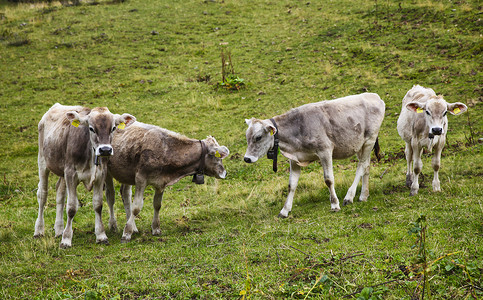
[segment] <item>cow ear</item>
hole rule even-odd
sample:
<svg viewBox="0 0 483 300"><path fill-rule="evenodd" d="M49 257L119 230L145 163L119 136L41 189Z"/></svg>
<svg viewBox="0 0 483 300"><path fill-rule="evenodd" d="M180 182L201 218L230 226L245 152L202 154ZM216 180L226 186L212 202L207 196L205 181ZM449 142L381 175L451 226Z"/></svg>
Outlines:
<svg viewBox="0 0 483 300"><path fill-rule="evenodd" d="M228 148L224 146L215 146L209 150L209 155L215 156L215 157L223 159L227 157L229 154L230 153Z"/></svg>
<svg viewBox="0 0 483 300"><path fill-rule="evenodd" d="M458 102L454 103L448 103L447 108L450 113L454 115L458 115L463 113L467 110L467 106L465 104Z"/></svg>
<svg viewBox="0 0 483 300"><path fill-rule="evenodd" d="M252 121L252 119L245 119L246 124L249 126L251 125Z"/></svg>
<svg viewBox="0 0 483 300"><path fill-rule="evenodd" d="M129 114L126 113L122 115L115 114L115 125L122 129L131 125L136 121L136 118L133 116Z"/></svg>
<svg viewBox="0 0 483 300"><path fill-rule="evenodd" d="M406 108L414 112L418 113L422 113L424 111L425 105L421 103L417 102L411 102L406 105Z"/></svg>
<svg viewBox="0 0 483 300"><path fill-rule="evenodd" d="M270 123L267 127L267 128L270 133L270 135L275 135L277 132L277 128L271 124Z"/></svg>
<svg viewBox="0 0 483 300"><path fill-rule="evenodd" d="M75 111L70 111L66 113L66 117L71 125L77 127L80 125L87 125L87 117L82 117Z"/></svg>

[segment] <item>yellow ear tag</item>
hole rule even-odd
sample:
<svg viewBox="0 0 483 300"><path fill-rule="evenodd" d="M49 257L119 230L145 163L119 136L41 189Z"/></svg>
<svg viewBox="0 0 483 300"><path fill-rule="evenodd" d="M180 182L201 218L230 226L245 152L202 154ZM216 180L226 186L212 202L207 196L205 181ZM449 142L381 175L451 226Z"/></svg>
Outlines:
<svg viewBox="0 0 483 300"><path fill-rule="evenodd" d="M117 127L120 129L124 129L126 125L124 122L121 122Z"/></svg>
<svg viewBox="0 0 483 300"><path fill-rule="evenodd" d="M74 120L74 122L73 120L71 124L75 127L78 127L80 124L79 120Z"/></svg>
<svg viewBox="0 0 483 300"><path fill-rule="evenodd" d="M275 133L276 132L272 129L271 128L270 135L274 135Z"/></svg>
<svg viewBox="0 0 483 300"><path fill-rule="evenodd" d="M458 114L461 110L457 107L453 110L454 115L455 114Z"/></svg>
<svg viewBox="0 0 483 300"><path fill-rule="evenodd" d="M215 153L215 157L220 158L221 158L221 154L217 151Z"/></svg>
<svg viewBox="0 0 483 300"><path fill-rule="evenodd" d="M418 107L416 111L418 113L422 113L423 111L423 109Z"/></svg>

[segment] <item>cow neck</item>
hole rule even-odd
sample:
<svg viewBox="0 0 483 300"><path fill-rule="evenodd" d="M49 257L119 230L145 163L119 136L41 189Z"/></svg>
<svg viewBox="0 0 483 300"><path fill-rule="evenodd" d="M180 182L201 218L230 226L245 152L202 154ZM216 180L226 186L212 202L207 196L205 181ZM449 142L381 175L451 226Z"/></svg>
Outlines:
<svg viewBox="0 0 483 300"><path fill-rule="evenodd" d="M270 120L274 126L276 130L275 134L274 135L274 144L272 148L267 152L267 158L273 160L273 171L276 172L277 172L277 162L279 145L279 141L278 128L277 124L273 118L270 118Z"/></svg>
<svg viewBox="0 0 483 300"><path fill-rule="evenodd" d="M205 160L205 156L207 152L205 143L203 141L199 140L199 141L201 145L201 158L200 163L196 172L193 176L192 182L194 182L197 184L204 184L204 176Z"/></svg>

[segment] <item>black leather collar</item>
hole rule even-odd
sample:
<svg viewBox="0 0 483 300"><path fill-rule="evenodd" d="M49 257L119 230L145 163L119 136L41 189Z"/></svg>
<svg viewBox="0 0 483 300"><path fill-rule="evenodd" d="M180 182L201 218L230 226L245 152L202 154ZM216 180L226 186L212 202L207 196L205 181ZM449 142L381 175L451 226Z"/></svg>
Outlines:
<svg viewBox="0 0 483 300"><path fill-rule="evenodd" d="M197 184L204 184L204 174L205 160L205 156L207 152L206 147L206 146L203 141L199 140L199 141L201 145L201 160L198 169L194 175L193 176L192 182L194 182Z"/></svg>
<svg viewBox="0 0 483 300"><path fill-rule="evenodd" d="M267 152L267 158L273 160L273 171L276 172L277 172L277 161L279 144L278 131L278 127L274 119L272 118L270 118L270 120L276 129L276 131L274 135L274 144L272 148Z"/></svg>

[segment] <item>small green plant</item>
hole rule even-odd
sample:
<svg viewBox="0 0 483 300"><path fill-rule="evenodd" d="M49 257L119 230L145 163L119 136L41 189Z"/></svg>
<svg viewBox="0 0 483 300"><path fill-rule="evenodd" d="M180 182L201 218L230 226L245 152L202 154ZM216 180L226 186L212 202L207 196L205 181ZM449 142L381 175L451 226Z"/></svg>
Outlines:
<svg viewBox="0 0 483 300"><path fill-rule="evenodd" d="M409 229L409 234L417 236L415 242L412 248L417 248L418 250L416 262L416 268L422 276L423 283L422 286L421 299L424 299L424 295L427 293L428 297L431 297L429 285L428 275L430 271L428 267L428 251L426 247L426 236L427 230L426 215L420 215L414 223L413 221L413 227Z"/></svg>
<svg viewBox="0 0 483 300"><path fill-rule="evenodd" d="M359 300L369 300L384 299L383 294L388 290L387 287L383 287L376 289L375 289L371 287L364 287L356 299Z"/></svg>
<svg viewBox="0 0 483 300"><path fill-rule="evenodd" d="M262 291L257 289L253 289L252 284L252 280L250 277L248 269L248 260L246 256L246 249L244 244L243 246L243 253L245 261L246 271L246 276L244 289L239 292L239 296L240 294L242 300L249 299L251 298L252 294L256 293L260 293L263 294L263 292Z"/></svg>
<svg viewBox="0 0 483 300"><path fill-rule="evenodd" d="M220 87L225 89L228 90L239 90L245 86L244 79L237 77L239 76L234 75L230 75L226 77L225 80L220 82L219 85Z"/></svg>
<svg viewBox="0 0 483 300"><path fill-rule="evenodd" d="M223 89L234 91L233 90L237 91L245 86L245 80L237 76L235 73L231 58L231 53L228 51L225 53L222 47L221 53L222 71L222 81L216 86Z"/></svg>

